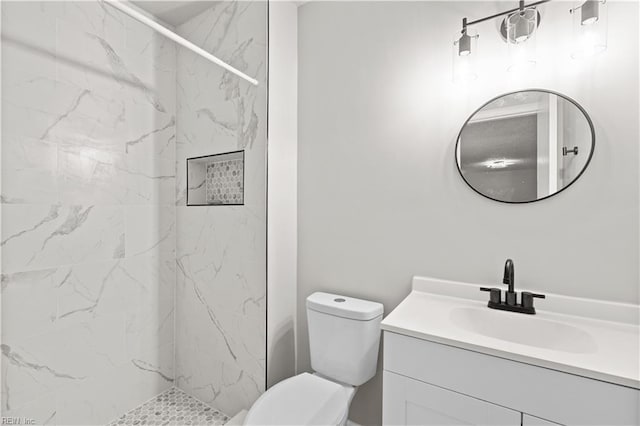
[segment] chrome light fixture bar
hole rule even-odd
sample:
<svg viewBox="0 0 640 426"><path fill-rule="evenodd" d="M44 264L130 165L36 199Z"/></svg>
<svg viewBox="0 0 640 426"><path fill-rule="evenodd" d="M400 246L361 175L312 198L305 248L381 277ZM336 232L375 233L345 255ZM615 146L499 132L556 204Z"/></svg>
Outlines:
<svg viewBox="0 0 640 426"><path fill-rule="evenodd" d="M156 31L169 39L230 72L252 84L257 86L258 82L255 78L251 77L215 56L163 26L136 10L126 5L118 0L106 0L105 3L115 8Z"/></svg>
<svg viewBox="0 0 640 426"><path fill-rule="evenodd" d="M464 31L467 27L490 20L505 16L514 14L514 13L518 12L522 13L525 9L534 8L539 5L546 3L552 0L542 0L534 2L527 4L521 0L518 7L501 12L485 17L471 21L467 21L467 18L463 18L463 27L462 31ZM523 28L520 29L523 30Z"/></svg>

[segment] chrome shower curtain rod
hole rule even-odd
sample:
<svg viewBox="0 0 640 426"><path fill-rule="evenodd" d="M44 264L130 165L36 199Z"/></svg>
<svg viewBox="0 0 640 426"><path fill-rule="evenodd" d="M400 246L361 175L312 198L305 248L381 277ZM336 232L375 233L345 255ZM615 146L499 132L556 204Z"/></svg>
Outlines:
<svg viewBox="0 0 640 426"><path fill-rule="evenodd" d="M119 10L145 25L153 29L169 39L210 61L220 66L230 72L242 78L252 84L258 86L258 81L230 65L203 49L149 18L142 13L124 4L118 0L105 0L105 3Z"/></svg>

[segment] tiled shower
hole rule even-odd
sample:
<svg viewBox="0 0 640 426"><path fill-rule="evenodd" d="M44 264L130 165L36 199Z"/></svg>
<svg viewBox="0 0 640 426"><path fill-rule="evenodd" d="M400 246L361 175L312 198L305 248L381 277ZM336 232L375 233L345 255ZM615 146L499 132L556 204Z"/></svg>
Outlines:
<svg viewBox="0 0 640 426"><path fill-rule="evenodd" d="M266 256L266 130L267 2L212 1L207 8L172 28L175 32L259 80L254 87L182 48L102 1L2 1L2 88L1 195L2 347L2 416L29 419L38 424L106 424L160 395L178 395L230 416L249 406L265 388ZM187 206L187 158L243 151L243 205Z"/></svg>

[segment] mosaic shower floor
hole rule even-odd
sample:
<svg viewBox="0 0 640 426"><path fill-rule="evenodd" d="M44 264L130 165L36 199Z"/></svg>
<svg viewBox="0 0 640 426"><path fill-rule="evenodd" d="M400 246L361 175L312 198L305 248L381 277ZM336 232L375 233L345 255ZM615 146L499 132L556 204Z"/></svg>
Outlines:
<svg viewBox="0 0 640 426"><path fill-rule="evenodd" d="M177 388L171 388L151 400L132 410L112 422L107 426L134 425L140 426L153 425L169 425L173 426L194 425L213 426L223 425L228 422L229 417L194 398Z"/></svg>

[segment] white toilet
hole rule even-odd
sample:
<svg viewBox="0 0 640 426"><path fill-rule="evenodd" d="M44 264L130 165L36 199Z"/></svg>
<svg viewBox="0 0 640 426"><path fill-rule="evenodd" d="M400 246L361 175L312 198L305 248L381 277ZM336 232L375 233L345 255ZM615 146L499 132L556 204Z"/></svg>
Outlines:
<svg viewBox="0 0 640 426"><path fill-rule="evenodd" d="M244 425L345 425L348 417L349 407L358 386L362 385L375 375L377 365L383 304L326 293L317 292L309 296L306 301L310 347L311 364L314 374L303 373L280 382L265 392L252 406L245 418Z"/></svg>

